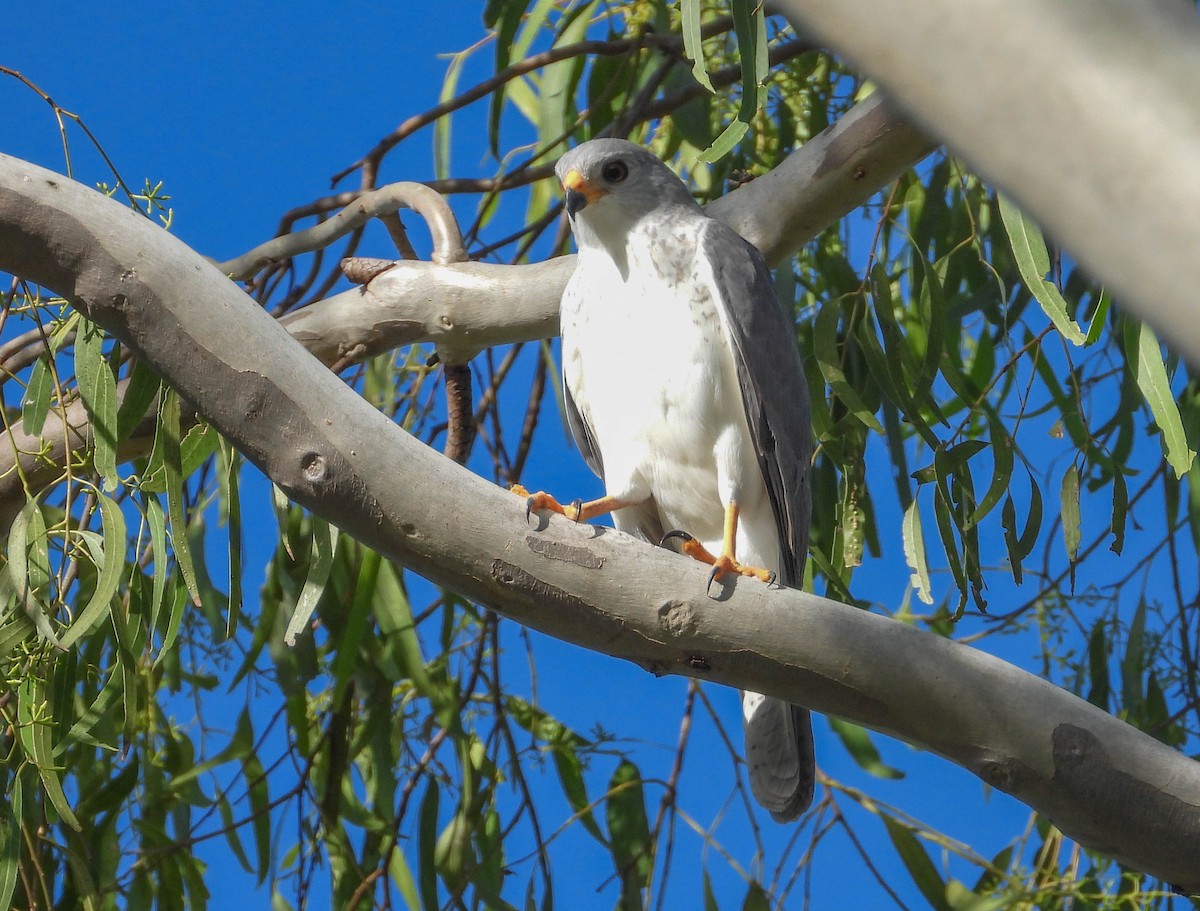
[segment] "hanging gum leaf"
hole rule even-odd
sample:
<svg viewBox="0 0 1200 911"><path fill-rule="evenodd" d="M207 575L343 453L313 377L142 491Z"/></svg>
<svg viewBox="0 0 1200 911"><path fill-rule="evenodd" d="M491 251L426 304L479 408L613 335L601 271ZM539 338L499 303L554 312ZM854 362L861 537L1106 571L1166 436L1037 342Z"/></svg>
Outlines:
<svg viewBox="0 0 1200 911"><path fill-rule="evenodd" d="M1130 367L1160 431L1164 454L1176 477L1181 479L1191 466L1196 454L1187 444L1187 438L1157 337L1149 327L1127 318L1125 322L1126 353Z"/></svg>
<svg viewBox="0 0 1200 911"><path fill-rule="evenodd" d="M1088 340L1076 321L1070 316L1067 302L1054 284L1045 278L1050 269L1050 262L1044 238L1037 226L1023 215L1007 196L1000 194L998 198L1001 217L1010 241L1018 269L1025 284L1061 335L1076 345L1084 345Z"/></svg>

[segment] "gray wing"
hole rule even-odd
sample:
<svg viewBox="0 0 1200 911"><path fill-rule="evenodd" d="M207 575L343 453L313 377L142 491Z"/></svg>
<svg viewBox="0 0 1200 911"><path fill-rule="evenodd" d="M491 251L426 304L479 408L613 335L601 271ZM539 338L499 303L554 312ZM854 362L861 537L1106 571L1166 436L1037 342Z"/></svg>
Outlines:
<svg viewBox="0 0 1200 911"><path fill-rule="evenodd" d="M564 398L567 424L574 441L585 461L595 474L603 480L604 476L602 456L596 443L594 433L578 408L564 377L562 383Z"/></svg>
<svg viewBox="0 0 1200 911"><path fill-rule="evenodd" d="M812 452L810 402L801 360L795 342L795 328L778 301L768 268L760 252L729 227L706 216L700 239L700 253L711 266L720 305L732 343L746 417L772 507L781 546L780 581L791 588L802 585L808 543L811 501L809 471Z"/></svg>
<svg viewBox="0 0 1200 911"><path fill-rule="evenodd" d="M812 450L809 397L792 324L777 299L769 271L760 252L729 228L710 219L701 236L701 253L711 265L718 299L731 340L748 425L769 496L780 542L780 582L798 588L802 583L808 543L811 498L808 474ZM815 780L814 746L809 710L775 699L745 692L743 699L746 756L752 793L778 823L790 822L803 814L813 799Z"/></svg>

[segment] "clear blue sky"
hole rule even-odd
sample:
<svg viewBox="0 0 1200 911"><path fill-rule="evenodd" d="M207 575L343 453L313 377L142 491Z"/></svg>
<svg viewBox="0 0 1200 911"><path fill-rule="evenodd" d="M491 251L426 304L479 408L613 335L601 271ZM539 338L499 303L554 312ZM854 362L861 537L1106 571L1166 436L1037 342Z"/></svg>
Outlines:
<svg viewBox="0 0 1200 911"><path fill-rule="evenodd" d="M224 3L203 4L19 4L6 9L4 65L21 71L67 109L81 114L129 183L163 180L175 211L174 233L205 255L227 259L270 237L282 212L329 191L329 176L354 160L401 120L436 103L447 61L436 56L465 48L482 36L481 3ZM646 755L663 757L674 742L686 683L676 678L657 680L630 665L536 636L542 702L565 722L586 733L596 723L624 737L643 740ZM903 781L881 782L859 771L823 721L816 720L818 759L827 774L871 793L991 855L1023 827L1028 811L1003 794L988 794L973 775L883 737L876 738L886 761L908 772ZM60 170L64 163L50 110L14 81L0 77L0 106L6 126L0 150ZM814 907L866 907L886 904L845 839L834 839L812 868ZM532 483L574 495L598 489L577 456L567 450L555 420L545 420L528 474ZM214 908L236 888L241 908L268 908L266 890L249 897L253 885L217 841L201 849L211 868ZM453 174L460 176L490 174L479 129L483 109L456 120ZM578 894L560 893L560 908L611 908L615 896L612 884L603 890L581 835L576 853ZM413 136L389 167L388 179L432 178L432 133ZM896 607L904 596L909 572L894 562L875 567L861 594ZM698 750L686 770L684 785L727 793L728 763L722 758L707 769ZM874 858L902 895L922 903L887 847ZM89 184L103 174L78 131L72 132L78 175ZM739 715L735 693L710 686L727 728L737 732ZM1026 664L1038 651L1034 642L1011 639L993 645L1010 651L1005 656ZM736 907L744 890L723 873L716 878L722 907ZM488 74L490 50L463 74L462 86ZM262 578L261 556L247 568L247 597L252 599ZM273 540L273 519L254 488L266 536ZM683 868L695 863L694 845L681 848L675 862ZM883 827L860 815L859 823L882 845ZM487 236L500 237L516 225L494 222ZM561 805L553 780L538 791ZM898 529L898 516L880 515L881 527ZM791 832L776 827L768 830L781 845ZM693 737L716 736L702 723ZM708 858L714 875L724 868L718 858ZM967 619L963 632L978 631L979 624ZM636 700L641 712L632 717L626 706Z"/></svg>

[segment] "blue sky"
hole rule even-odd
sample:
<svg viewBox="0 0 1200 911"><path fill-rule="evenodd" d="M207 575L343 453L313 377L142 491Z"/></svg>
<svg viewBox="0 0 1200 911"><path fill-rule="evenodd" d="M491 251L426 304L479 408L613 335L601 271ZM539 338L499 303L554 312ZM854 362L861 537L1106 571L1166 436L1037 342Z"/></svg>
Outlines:
<svg viewBox="0 0 1200 911"><path fill-rule="evenodd" d="M329 176L353 161L396 124L436 103L447 61L437 55L461 50L482 37L481 3L221 3L160 5L117 2L100 5L49 3L6 9L4 65L20 71L66 108L81 115L130 184L162 180L175 212L173 232L197 250L216 259L230 258L271 237L280 214L329 191ZM676 678L656 680L635 667L535 635L541 701L565 723L585 733L598 723L610 731L646 742L642 749L661 757L674 744L686 683ZM818 761L830 776L865 790L991 856L1022 830L1029 813L1005 794L990 793L966 771L895 741L877 737L885 761L908 772L904 780L881 782L858 770L822 719L816 721ZM6 125L0 150L61 171L64 165L57 130L47 106L14 81L0 76L0 105ZM599 489L552 419L543 421L528 475L534 485L585 497ZM812 868L814 907L828 906L851 889L860 908L884 904L848 843L834 838ZM579 894L560 895L560 908L610 908L614 888L596 891L601 879L576 827L559 856L565 874L576 863ZM491 174L482 137L483 107L455 120L453 172L457 177ZM432 132L412 136L390 163L386 179L432 178ZM906 594L908 571L894 561L873 568L858 593L897 608ZM254 886L215 842L201 849L211 869L213 896ZM685 770L684 785L703 790L710 775L723 796L730 771L724 758L707 769L698 750ZM902 895L922 904L890 848L884 847L874 859ZM104 172L77 130L71 133L78 177L90 184ZM1031 639L989 639L985 646L1025 665L1039 650ZM739 718L736 693L711 686L708 691L728 729L736 733ZM710 857L722 907L736 907L743 889ZM274 523L261 485L248 485L246 512L258 511L272 539ZM247 560L247 597L252 599L262 579L262 553ZM490 49L483 52L461 77L463 86L489 74ZM858 819L877 847L886 845L882 827L860 813ZM686 869L697 853L682 835L677 864ZM267 909L270 896L262 889L239 906ZM487 227L491 239L506 235L517 223L500 221ZM546 801L562 801L552 780L540 790ZM882 528L899 529L899 516L880 515ZM716 737L705 721L692 736ZM781 843L790 833L775 828L770 835ZM508 644L522 647L509 623ZM969 618L963 632L979 631Z"/></svg>

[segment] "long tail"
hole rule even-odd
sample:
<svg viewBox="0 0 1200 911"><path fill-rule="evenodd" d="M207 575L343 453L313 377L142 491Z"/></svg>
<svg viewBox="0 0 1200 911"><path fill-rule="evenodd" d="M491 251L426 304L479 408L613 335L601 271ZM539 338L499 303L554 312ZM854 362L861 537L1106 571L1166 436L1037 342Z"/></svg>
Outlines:
<svg viewBox="0 0 1200 911"><path fill-rule="evenodd" d="M784 823L797 819L812 803L815 783L815 764L813 738L809 711L775 698L745 691L742 696L746 754L751 790L755 798L777 822Z"/></svg>

